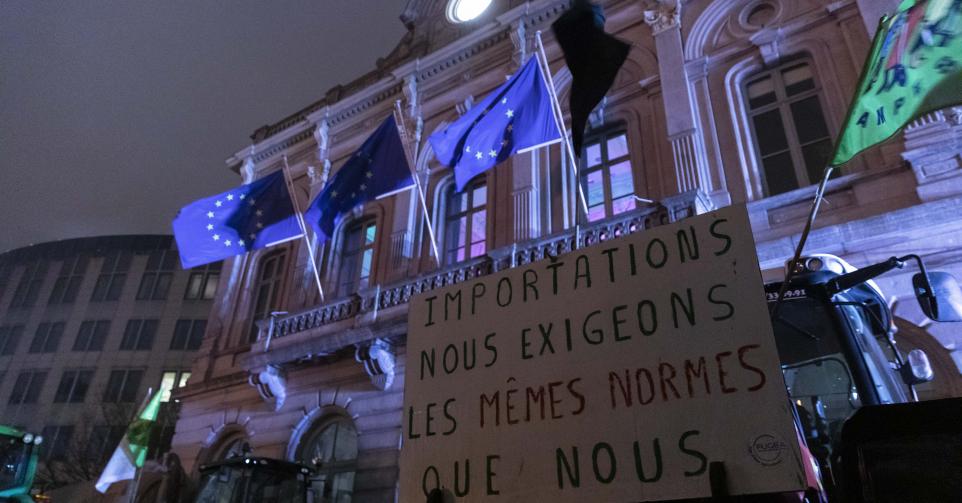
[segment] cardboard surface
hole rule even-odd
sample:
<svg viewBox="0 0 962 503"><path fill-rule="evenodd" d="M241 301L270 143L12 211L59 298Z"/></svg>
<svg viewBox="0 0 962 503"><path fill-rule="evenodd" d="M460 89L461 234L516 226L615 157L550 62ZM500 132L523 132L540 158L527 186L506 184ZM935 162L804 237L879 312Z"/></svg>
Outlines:
<svg viewBox="0 0 962 503"><path fill-rule="evenodd" d="M400 502L424 502L431 489L440 486L451 491L458 502L492 501L625 502L709 496L708 461L724 461L733 494L803 489L805 480L769 318L754 245L745 206L734 206L589 247L558 257L423 294L411 301L407 344Z"/></svg>

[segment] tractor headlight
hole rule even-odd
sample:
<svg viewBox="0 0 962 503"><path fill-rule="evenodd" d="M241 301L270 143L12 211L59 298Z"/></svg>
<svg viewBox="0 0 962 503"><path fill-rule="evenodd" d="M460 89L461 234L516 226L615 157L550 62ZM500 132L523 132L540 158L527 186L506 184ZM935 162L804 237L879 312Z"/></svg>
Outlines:
<svg viewBox="0 0 962 503"><path fill-rule="evenodd" d="M26 433L22 438L23 442L27 444L30 444L34 439L34 435L30 433Z"/></svg>
<svg viewBox="0 0 962 503"><path fill-rule="evenodd" d="M43 437L39 435L36 435L34 438L34 442L32 442L36 445L40 445L43 441Z"/></svg>

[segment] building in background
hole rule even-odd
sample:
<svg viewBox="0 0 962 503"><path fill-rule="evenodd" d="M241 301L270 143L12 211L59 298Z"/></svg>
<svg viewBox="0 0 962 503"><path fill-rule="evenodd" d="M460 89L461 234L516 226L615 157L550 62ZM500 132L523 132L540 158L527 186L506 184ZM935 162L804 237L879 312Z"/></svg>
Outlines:
<svg viewBox="0 0 962 503"><path fill-rule="evenodd" d="M322 501L393 502L397 484L408 299L420 292L571 250L575 244L589 244L735 203L748 203L760 261L769 281L780 278L782 264L792 254L819 177L839 132L878 18L898 2L873 0L616 0L604 1L608 31L634 45L609 95L593 113L577 181L557 144L516 156L474 179L463 193L455 193L451 171L437 163L426 139L500 84L536 50L535 34L542 30L555 87L566 105L571 78L548 27L570 2L554 0L476 2L472 0L410 0L400 17L409 32L372 72L328 91L320 100L252 135L253 145L232 156L227 163L247 182L279 169L288 159L302 208L318 194L331 175L401 100L410 131L422 144L415 168L426 189L426 216L413 190L365 204L342 222L332 240L311 247L298 240L226 261L203 345L189 384L175 394L184 401L172 447L193 477L199 465L221 459L248 443L256 455L318 465L314 487ZM962 275L962 157L962 108L935 112L913 123L901 137L861 155L828 184L827 197L806 251L837 254L858 267L906 253L920 253L929 266ZM961 336L952 325L924 327L912 291L909 270L876 280L893 301L903 350L922 346L932 359L937 380L923 392L926 397L960 396ZM432 258L424 217L438 230L441 266ZM327 297L320 301L308 258L316 258ZM588 195L589 215L580 215L575 203L577 182Z"/></svg>
<svg viewBox="0 0 962 503"><path fill-rule="evenodd" d="M168 450L176 417L176 404L168 399L172 389L188 383L191 366L201 342L219 278L220 264L183 271L171 235L133 235L79 238L24 247L0 254L0 423L43 435L38 485L46 489L82 480L95 480L126 429L132 415L151 388L166 394L161 422L164 426L153 434L153 456Z"/></svg>

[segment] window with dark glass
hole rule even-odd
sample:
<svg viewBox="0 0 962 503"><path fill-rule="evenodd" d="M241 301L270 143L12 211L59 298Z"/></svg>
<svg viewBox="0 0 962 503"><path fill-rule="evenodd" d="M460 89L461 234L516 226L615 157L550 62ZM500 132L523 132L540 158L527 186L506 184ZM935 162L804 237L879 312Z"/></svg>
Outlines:
<svg viewBox="0 0 962 503"><path fill-rule="evenodd" d="M375 220L364 220L351 224L344 232L344 237L341 252L341 264L338 285L338 295L346 295L354 293L358 290L369 286L373 268L374 252L377 230Z"/></svg>
<svg viewBox="0 0 962 503"><path fill-rule="evenodd" d="M49 353L56 352L59 346L59 343L63 333L65 324L61 321L56 323L40 323L29 348L29 353Z"/></svg>
<svg viewBox="0 0 962 503"><path fill-rule="evenodd" d="M48 302L49 305L73 303L76 299L78 293L89 261L88 257L84 255L74 257L65 259L55 283Z"/></svg>
<svg viewBox="0 0 962 503"><path fill-rule="evenodd" d="M49 461L57 461L64 460L67 456L74 431L74 426L70 425L57 425L43 427L42 434L45 448L42 449L43 457Z"/></svg>
<svg viewBox="0 0 962 503"><path fill-rule="evenodd" d="M8 263L6 264L0 264L0 298L2 298L11 278L13 269L13 265Z"/></svg>
<svg viewBox="0 0 962 503"><path fill-rule="evenodd" d="M143 375L143 370L128 370L112 370L109 376L103 399L107 403L133 403L136 399L137 395Z"/></svg>
<svg viewBox="0 0 962 503"><path fill-rule="evenodd" d="M261 259L257 274L257 281L254 289L255 295L248 338L248 342L255 343L258 332L257 321L268 317L272 311L276 311L280 306L280 299L286 267L287 251L282 249L272 252Z"/></svg>
<svg viewBox="0 0 962 503"><path fill-rule="evenodd" d="M84 400L93 376L93 370L66 370L63 373L54 398L54 403L82 403Z"/></svg>
<svg viewBox="0 0 962 503"><path fill-rule="evenodd" d="M445 201L444 250L446 264L451 264L483 255L487 252L486 245L487 215L486 211L487 193L484 177L468 184L461 193L457 192L454 184L449 185L446 191Z"/></svg>
<svg viewBox="0 0 962 503"><path fill-rule="evenodd" d="M73 351L100 351L102 350L110 328L110 320L88 320L81 323L78 333L73 346Z"/></svg>
<svg viewBox="0 0 962 503"><path fill-rule="evenodd" d="M191 269L184 298L187 300L208 300L214 298L219 280L222 263L218 262Z"/></svg>
<svg viewBox="0 0 962 503"><path fill-rule="evenodd" d="M832 141L824 116L819 96L820 90L809 62L795 60L753 76L746 84L746 90L749 118L761 169L760 174L766 190L766 195L774 195L819 182L832 148Z"/></svg>
<svg viewBox="0 0 962 503"><path fill-rule="evenodd" d="M158 325L158 320L154 319L131 319L127 323L119 350L148 350L152 349L153 342L155 337Z"/></svg>
<svg viewBox="0 0 962 503"><path fill-rule="evenodd" d="M17 286L10 303L10 308L32 307L36 302L45 277L47 272L47 263L42 261L37 261L29 264L25 266Z"/></svg>
<svg viewBox="0 0 962 503"><path fill-rule="evenodd" d="M97 425L92 428L88 443L87 451L95 462L103 463L107 461L115 448L120 442L127 429L127 425Z"/></svg>
<svg viewBox="0 0 962 503"><path fill-rule="evenodd" d="M297 454L297 461L316 468L310 487L314 497L313 501L328 502L351 502L357 465L358 441L356 428L350 418L338 417L322 421L305 435L300 443Z"/></svg>
<svg viewBox="0 0 962 503"><path fill-rule="evenodd" d="M200 348L206 328L207 320L195 320L181 319L176 322L173 336L170 346L170 350L196 350Z"/></svg>
<svg viewBox="0 0 962 503"><path fill-rule="evenodd" d="M113 251L105 255L100 273L91 298L92 301L114 301L119 299L131 264L132 257L130 251Z"/></svg>
<svg viewBox="0 0 962 503"><path fill-rule="evenodd" d="M588 221L592 222L635 209L636 205L634 182L626 132L620 131L593 135L586 141L581 161L580 176L588 208Z"/></svg>
<svg viewBox="0 0 962 503"><path fill-rule="evenodd" d="M166 300L173 277L173 274L177 267L178 255L176 250L154 250L149 255L137 294L137 300Z"/></svg>
<svg viewBox="0 0 962 503"><path fill-rule="evenodd" d="M9 400L9 404L29 404L36 403L41 392L48 372L45 370L28 370L20 372L12 390Z"/></svg>
<svg viewBox="0 0 962 503"><path fill-rule="evenodd" d="M15 354L24 330L24 325L8 325L0 327L0 356L12 355Z"/></svg>

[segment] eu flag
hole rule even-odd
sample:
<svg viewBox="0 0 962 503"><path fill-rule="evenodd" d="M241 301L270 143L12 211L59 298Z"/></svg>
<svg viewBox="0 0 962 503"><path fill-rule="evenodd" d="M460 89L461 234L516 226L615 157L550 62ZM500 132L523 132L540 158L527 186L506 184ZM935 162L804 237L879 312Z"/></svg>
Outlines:
<svg viewBox="0 0 962 503"><path fill-rule="evenodd" d="M333 178L311 204L305 213L305 218L317 231L322 240L332 238L335 227L342 217L356 206L384 195L402 190L413 185L413 180L398 130L393 116L389 116L336 173Z"/></svg>
<svg viewBox="0 0 962 503"><path fill-rule="evenodd" d="M173 229L184 269L216 261L298 237L301 233L282 172L278 171L230 191L195 201L182 208L173 221Z"/></svg>
<svg viewBox="0 0 962 503"><path fill-rule="evenodd" d="M440 163L454 168L456 187L459 192L476 175L485 171L519 151L560 140L561 136L551 108L551 100L540 68L535 57L531 57L517 73L456 121L444 129L430 136L429 140Z"/></svg>

